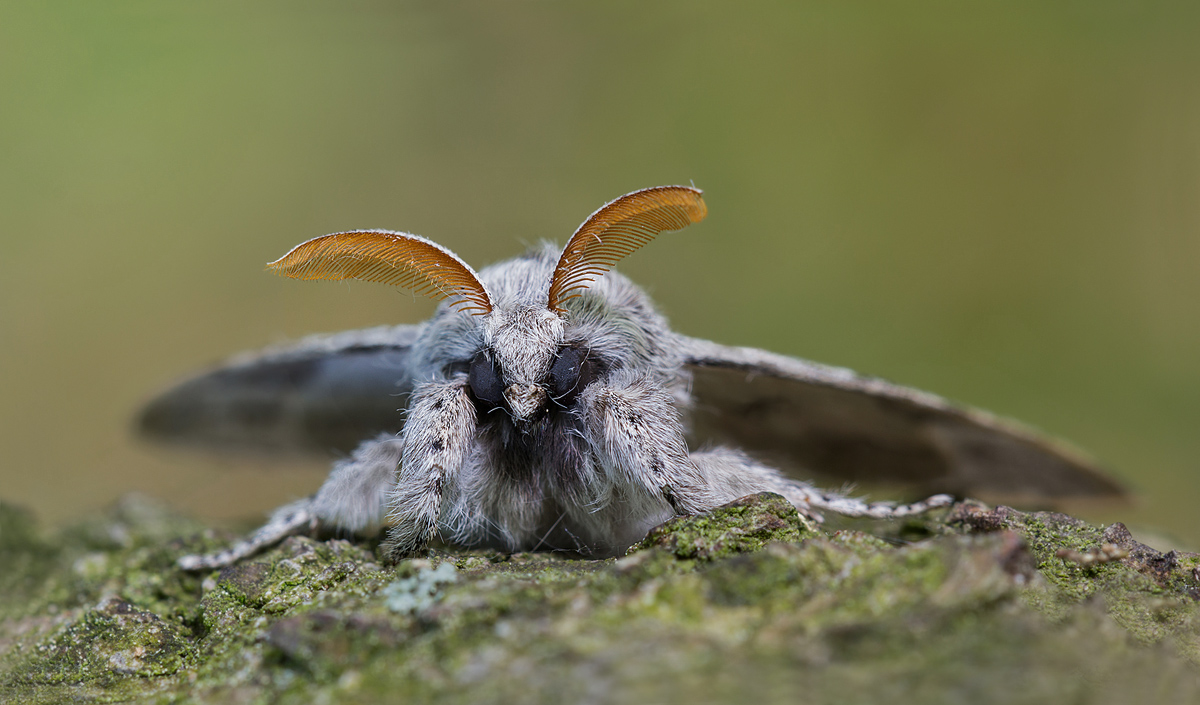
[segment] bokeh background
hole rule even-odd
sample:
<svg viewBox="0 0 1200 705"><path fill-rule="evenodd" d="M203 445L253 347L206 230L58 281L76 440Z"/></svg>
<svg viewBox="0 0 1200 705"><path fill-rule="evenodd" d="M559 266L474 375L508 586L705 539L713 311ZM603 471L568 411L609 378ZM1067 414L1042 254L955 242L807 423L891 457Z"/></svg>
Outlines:
<svg viewBox="0 0 1200 705"><path fill-rule="evenodd" d="M264 274L262 265L308 237L361 226L401 229L431 237L480 267L545 237L562 241L600 203L638 187L691 182L705 189L711 217L699 226L661 238L622 264L685 333L849 366L1018 418L1088 449L1140 493L1134 507L1084 509L1091 518L1156 528L1200 548L1200 23L1193 9L1129 2L830 2L395 3L3 3L0 13L0 498L29 505L52 525L85 515L127 491L141 490L212 521L244 520L316 488L324 465L223 458L145 446L132 437L129 421L141 402L172 381L233 352L320 331L422 320L433 306L376 285L291 282Z"/></svg>

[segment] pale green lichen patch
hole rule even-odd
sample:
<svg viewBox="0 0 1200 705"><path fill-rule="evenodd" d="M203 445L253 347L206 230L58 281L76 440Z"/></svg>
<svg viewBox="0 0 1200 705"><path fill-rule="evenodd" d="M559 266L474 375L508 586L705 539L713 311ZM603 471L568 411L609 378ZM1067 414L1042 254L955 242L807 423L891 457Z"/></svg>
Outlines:
<svg viewBox="0 0 1200 705"><path fill-rule="evenodd" d="M457 579L457 570L452 562L444 561L436 568L421 565L413 576L403 577L387 585L383 590L384 601L388 609L399 614L410 614L432 607L441 597L441 588L445 585L454 583Z"/></svg>
<svg viewBox="0 0 1200 705"><path fill-rule="evenodd" d="M173 567L179 554L218 546L222 537L146 502L133 502L48 540L34 529L27 514L0 508L0 552L25 572L2 578L13 592L0 596L0 700L24 702L83 700L186 702L660 702L768 701L849 702L900 698L916 702L1129 702L1151 693L1156 701L1189 702L1200 696L1196 555L1157 552L1136 542L1122 526L1095 527L1068 517L967 504L923 518L887 523L853 522L855 530L815 527L777 496L758 494L702 516L675 519L655 529L625 558L595 561L560 555L440 550L392 568L382 566L372 546L299 537L222 571L192 576ZM1064 549L1083 554L1107 543L1121 559L1087 566L1057 556Z"/></svg>

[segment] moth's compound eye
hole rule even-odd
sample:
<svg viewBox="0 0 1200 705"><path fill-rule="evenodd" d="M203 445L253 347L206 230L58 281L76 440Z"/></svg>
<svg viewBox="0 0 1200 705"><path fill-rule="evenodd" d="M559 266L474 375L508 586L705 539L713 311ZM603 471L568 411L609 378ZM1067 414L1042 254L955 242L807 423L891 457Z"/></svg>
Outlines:
<svg viewBox="0 0 1200 705"><path fill-rule="evenodd" d="M561 350L549 373L548 384L551 398L561 406L569 406L580 392L591 382L595 375L595 363L590 357L588 349L576 347L566 347Z"/></svg>
<svg viewBox="0 0 1200 705"><path fill-rule="evenodd" d="M503 394L504 386L501 373L492 359L485 351L480 351L471 362L468 379L471 390L475 398L487 411L503 405Z"/></svg>

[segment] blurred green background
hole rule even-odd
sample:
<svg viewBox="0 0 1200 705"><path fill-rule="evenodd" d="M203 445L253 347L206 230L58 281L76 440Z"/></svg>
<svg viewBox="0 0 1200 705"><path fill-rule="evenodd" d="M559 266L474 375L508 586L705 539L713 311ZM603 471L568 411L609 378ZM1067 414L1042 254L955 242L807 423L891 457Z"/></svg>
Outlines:
<svg viewBox="0 0 1200 705"><path fill-rule="evenodd" d="M1200 31L1196 11L1130 2L830 3L130 3L3 3L0 16L0 498L30 505L51 523L69 520L136 489L213 520L252 517L318 486L324 465L232 460L144 446L131 437L130 420L138 405L165 385L230 353L318 331L422 320L433 306L376 285L295 283L264 274L263 265L306 238L352 227L386 227L433 237L477 267L517 253L524 242L565 238L595 207L624 192L652 185L693 182L705 190L711 216L701 225L659 239L620 266L649 289L682 333L850 366L1023 420L1090 450L1141 494L1136 507L1089 509L1088 517L1156 527L1200 548Z"/></svg>

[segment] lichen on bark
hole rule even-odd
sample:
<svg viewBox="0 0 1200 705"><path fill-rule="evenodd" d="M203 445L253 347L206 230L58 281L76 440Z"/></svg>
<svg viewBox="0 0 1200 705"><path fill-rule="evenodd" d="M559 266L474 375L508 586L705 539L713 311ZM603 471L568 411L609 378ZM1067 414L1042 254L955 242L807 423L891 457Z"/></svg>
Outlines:
<svg viewBox="0 0 1200 705"><path fill-rule="evenodd" d="M441 702L719 702L737 699L824 702L893 698L924 702L1196 700L1200 695L1200 556L1155 550L1137 542L1122 525L1094 526L1061 514L1027 513L970 503L904 522L855 522L839 528L815 526L777 496L756 494L699 517L677 518L655 529L624 558L594 561L555 554L517 554L439 549L394 567L384 566L373 545L295 537L271 551L218 572L191 575L173 567L178 555L211 549L231 537L132 497L106 514L49 536L36 529L28 513L0 504L0 700L19 702L361 702L437 700ZM1070 559L1106 545L1114 548L1098 563Z"/></svg>

